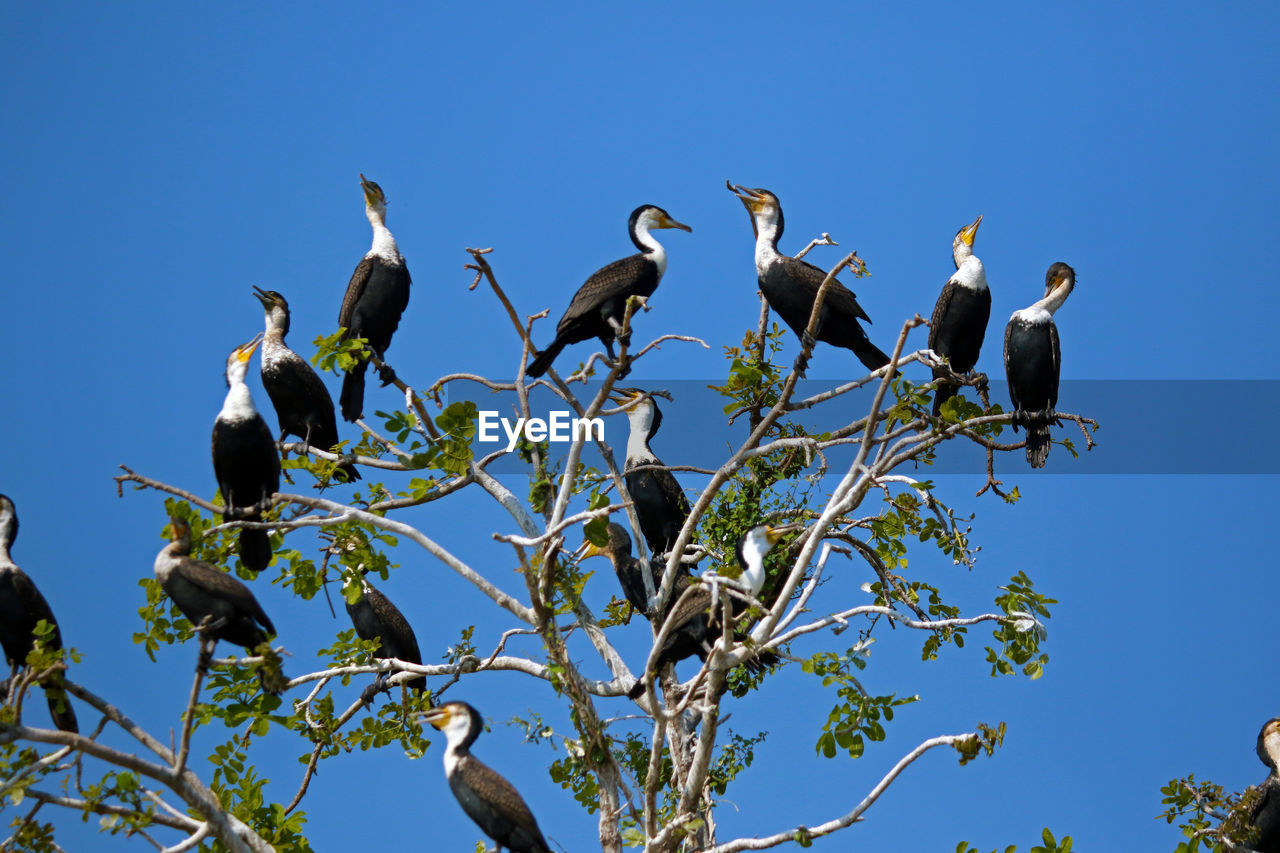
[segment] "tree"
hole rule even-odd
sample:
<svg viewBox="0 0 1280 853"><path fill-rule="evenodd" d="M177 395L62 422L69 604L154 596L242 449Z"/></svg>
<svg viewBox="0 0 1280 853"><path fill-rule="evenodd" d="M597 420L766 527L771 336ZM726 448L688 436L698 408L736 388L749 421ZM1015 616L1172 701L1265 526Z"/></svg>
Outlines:
<svg viewBox="0 0 1280 853"><path fill-rule="evenodd" d="M264 657L220 657L196 673L176 744L167 745L128 719L124 700L98 697L68 673L67 690L101 715L96 727L81 735L32 727L22 721L22 701L41 673L67 666L76 654L38 647L9 687L0 725L1 792L11 804L33 804L14 823L13 848L55 850L48 806L102 815L105 831L156 835L165 827L181 834L168 849L309 850L301 806L318 765L349 750L391 746L419 756L430 747L416 716L462 681L505 670L549 682L564 705L573 732L554 736L564 751L549 772L596 820L602 849L737 851L800 843L847 829L926 751L953 748L961 764L995 751L1006 733L1000 721L929 738L908 751L847 810L814 827L779 821L752 837L720 838L715 803L747 774L764 734L744 735L725 726L726 704L749 701L766 674L740 665L772 651L831 689L833 706L814 746L825 757L858 759L915 696L878 695L864 683L869 644L893 626L895 640L918 635L923 658L936 661L946 645L963 648L972 628L991 628L986 654L993 676L1042 674L1050 599L1021 571L996 589L993 610L969 615L944 600L937 586L906 571L910 548L935 548L964 567L976 561L967 518L943 503L914 471L960 440L983 448L988 480L980 491L1013 503L1019 495L996 479L995 457L1025 446L999 440L1012 415L987 399L985 377L943 374L944 381L976 390L981 405L959 394L931 416L933 381L913 382L912 366L942 367L928 350L907 352L908 335L925 322L917 316L902 324L887 368L808 397L797 397L798 382L812 350L821 302L838 272L866 273L855 252L829 270L794 367L777 363L786 335L762 304L759 325L725 353L724 414L747 435L717 468L694 469L707 479L649 594L656 650L640 670L644 692L626 716L641 713L645 726L608 718L602 709L622 703L638 677L612 644L610 630L628 617L628 606L616 599L598 615L581 598L589 576L571 551L581 537L601 545L609 519L623 520L636 544L644 541L612 447L600 437L579 433L559 459L548 443L521 438L515 451L528 475L528 495L522 498L487 470L505 451L477 455L475 402L441 403L441 390L466 379L513 395L521 418L535 415L522 368L513 383L465 374L446 375L420 391L396 378L407 403L341 453L286 443L285 472L329 483L337 466L351 460L365 470L365 486L348 502L292 491L278 493L264 522L218 521L221 503L126 468L117 483L166 494L165 511L188 522L197 541L191 555L254 580L233 553L240 527L269 529L278 581L303 598L316 597L335 578L348 602L360 599L363 577L387 578L397 548L418 547L469 582L515 625L496 637L480 637L465 623L442 664L424 665L376 658L377 645L340 630L324 653L330 665L292 678L283 697L260 692L256 670L273 664ZM525 587L516 595L399 517L410 508L448 499L464 489L486 492L495 505L495 536L518 566ZM700 563L721 626L713 648L695 676L682 682L653 671L658 649L673 627L663 621L682 564ZM632 352L625 343L612 363L595 354L569 378L550 371L541 384L580 419L609 413L608 394L636 361L662 343L707 343L669 333ZM766 584L757 599L736 584L731 566L734 543L743 532L764 520L791 523L795 531L768 555ZM291 802L267 802L252 748L265 737L305 743L306 764ZM147 578L137 641L148 654L200 632L171 605L154 579ZM487 282L510 319L528 363L535 315L524 320L505 294L484 250L470 250L476 286ZM824 588L839 556L864 567L871 604L828 599ZM872 395L864 414L830 431L807 429L800 419L862 389ZM345 706L337 688L359 674L386 673L399 699L370 710L367 692ZM319 341L315 363L335 371L375 357L339 333ZM193 730L219 721L232 733L208 758L211 769L203 780L189 762ZM515 636L537 637L539 652L521 656L506 649ZM1078 425L1088 447L1097 425L1086 417L1060 414ZM398 690L420 674L430 677L430 695ZM324 544L319 562L305 557L301 545L314 535ZM524 723L535 740L549 733L538 712ZM1045 829L1043 851L1070 850ZM622 326L650 306L633 298ZM582 461L588 442L600 453L599 468Z"/></svg>

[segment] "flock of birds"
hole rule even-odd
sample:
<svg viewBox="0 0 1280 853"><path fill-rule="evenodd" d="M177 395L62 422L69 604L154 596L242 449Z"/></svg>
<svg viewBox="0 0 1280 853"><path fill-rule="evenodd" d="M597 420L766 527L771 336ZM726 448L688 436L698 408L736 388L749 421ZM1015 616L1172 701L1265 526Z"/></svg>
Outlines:
<svg viewBox="0 0 1280 853"><path fill-rule="evenodd" d="M245 379L253 352L261 345L261 379L278 417L280 442L292 434L309 446L338 454L333 478L348 482L361 479L352 458L341 455L334 402L309 363L285 344L290 322L289 305L281 293L253 288L265 314L265 331L231 352L226 361L227 394L212 431L212 458L227 520L257 523L239 528L239 557L254 573L265 569L272 555L263 515L279 488L280 460L276 439L255 406ZM682 563L663 609L649 593L659 585L652 568L670 552L691 509L686 495L650 448L663 416L652 395L638 389L616 389L614 399L630 420L624 477L652 561L634 557L631 536L621 524L608 524L606 544L585 546L582 555L609 558L627 602L656 626L671 625L653 666L628 692L637 699L665 667L695 655L704 661L725 630L738 631L747 607L735 598L730 626L719 624L710 587L699 583ZM629 233L639 252L601 268L582 284L558 323L554 340L525 368L527 378L542 376L565 347L597 337L614 360L614 342L627 346L627 300L652 295L666 272L667 253L651 232L660 229L692 230L656 206L643 205L630 214ZM247 586L230 574L192 557L190 524L172 516L170 541L155 558L155 574L168 597L200 632L204 667L218 639L265 655L276 629ZM1004 359L1014 410L1014 426L1027 428L1027 457L1035 468L1045 464L1058 389L1060 350L1054 315L1074 287L1075 272L1063 262L1050 266L1043 298L1012 315L1005 332ZM516 853L550 853L530 809L509 782L469 753L483 726L479 712L464 702L447 702L420 717L444 733L447 741L444 762L448 784L464 810L498 845ZM392 233L385 227L386 199L380 186L360 175L373 242L350 279L338 317L347 339L362 338L377 359L383 385L395 379L383 360L409 300L411 277ZM975 369L990 313L990 295L982 263L972 251L981 216L955 234L952 251L956 270L942 290L932 315L928 345L946 366L935 367L934 415L958 389L955 379ZM803 340L825 271L777 250L784 225L781 204L772 192L729 185L751 214L759 288L773 311ZM49 625L46 645L60 650L62 637L45 598L9 556L18 526L13 501L0 494L0 639L13 676L34 648L38 622ZM412 628L397 607L364 578L362 599L345 606L359 637L379 643L375 657L422 665L422 656ZM871 342L859 321L871 321L852 292L835 280L824 297L815 340L851 350L869 371L885 367L891 359ZM1269 720L1258 740L1258 753L1271 770L1253 820L1263 834L1262 853L1280 850L1280 720ZM737 546L738 586L755 599L764 588L766 555L789 528L760 525L743 534ZM363 417L366 361L361 360L345 374L338 406L344 419L353 423ZM60 671L41 678L53 721L60 730L79 731ZM775 652L755 649L744 665L755 672L778 662ZM278 693L286 682L261 676L263 689ZM426 678L405 680L407 690L426 691ZM362 697L387 688L388 671Z"/></svg>

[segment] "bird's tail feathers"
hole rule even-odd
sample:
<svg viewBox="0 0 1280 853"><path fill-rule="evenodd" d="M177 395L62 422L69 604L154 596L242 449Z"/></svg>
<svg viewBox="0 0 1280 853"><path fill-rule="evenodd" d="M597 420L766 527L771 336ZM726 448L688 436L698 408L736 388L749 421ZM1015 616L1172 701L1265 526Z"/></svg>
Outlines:
<svg viewBox="0 0 1280 853"><path fill-rule="evenodd" d="M1046 463L1051 447L1050 430L1049 422L1037 422L1027 424L1026 452L1027 460L1033 468L1042 468Z"/></svg>
<svg viewBox="0 0 1280 853"><path fill-rule="evenodd" d="M890 360L889 356L873 344L864 334L850 344L850 348L858 358L869 371L874 371L888 364Z"/></svg>
<svg viewBox="0 0 1280 853"><path fill-rule="evenodd" d="M344 420L354 423L363 416L363 403L365 387L365 374L367 367L367 362L360 362L349 372L344 377L340 395L340 407Z"/></svg>
<svg viewBox="0 0 1280 853"><path fill-rule="evenodd" d="M79 733L78 722L67 692L60 687L46 686L44 689L51 717L57 729L65 732Z"/></svg>
<svg viewBox="0 0 1280 853"><path fill-rule="evenodd" d="M558 338L534 359L526 370L526 376L530 378L537 378L542 376L551 366L554 360L564 348L565 344Z"/></svg>
<svg viewBox="0 0 1280 853"><path fill-rule="evenodd" d="M255 572L259 572L266 568L271 558L272 553L269 536L266 530L258 529L242 528L239 535L239 556L245 567ZM262 516L255 514L245 520L260 521Z"/></svg>
<svg viewBox="0 0 1280 853"><path fill-rule="evenodd" d="M938 381L934 396L932 411L934 417L940 417L942 405L956 394L958 390L958 386L952 383ZM949 373L945 368L934 368L932 377L936 380L944 379Z"/></svg>
<svg viewBox="0 0 1280 853"><path fill-rule="evenodd" d="M347 482L352 482L363 479L353 463L343 463L335 468L335 473L345 476Z"/></svg>

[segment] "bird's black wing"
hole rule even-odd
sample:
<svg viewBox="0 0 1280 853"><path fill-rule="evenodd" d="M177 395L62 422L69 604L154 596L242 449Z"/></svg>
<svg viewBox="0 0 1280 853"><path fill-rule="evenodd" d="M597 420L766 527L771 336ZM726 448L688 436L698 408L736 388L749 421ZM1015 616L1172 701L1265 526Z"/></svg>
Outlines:
<svg viewBox="0 0 1280 853"><path fill-rule="evenodd" d="M1271 774L1259 787L1260 795L1250 814L1249 823L1258 830L1258 836L1252 847L1261 853L1270 853L1280 850L1280 777Z"/></svg>
<svg viewBox="0 0 1280 853"><path fill-rule="evenodd" d="M857 301L856 295L837 279L833 283L823 301L823 308L844 316L852 316L870 323L871 319ZM797 278L809 294L810 306L816 299L817 293L828 272L803 260L789 259L789 264L793 265Z"/></svg>
<svg viewBox="0 0 1280 853"><path fill-rule="evenodd" d="M557 334L562 332L576 321L596 311L603 305L612 300L624 300L632 295L649 296L656 290L659 280L656 264L643 254L639 253L611 263L592 274L576 293L557 326Z"/></svg>
<svg viewBox="0 0 1280 853"><path fill-rule="evenodd" d="M675 606L668 617L672 623L672 633L700 616L708 614L712 604L711 594L708 588L701 586L687 597L683 597L683 591L687 588L688 584L677 586L672 595Z"/></svg>
<svg viewBox="0 0 1280 853"><path fill-rule="evenodd" d="M382 635L382 648L390 656L412 663L422 664L421 655L416 637L410 625L399 609L384 595L379 591L371 587L366 590L365 595L378 620L386 629Z"/></svg>
<svg viewBox="0 0 1280 853"><path fill-rule="evenodd" d="M56 620L48 603L34 583L23 571L17 570L12 575L13 587L23 608L29 616L31 629L43 618L53 629L49 639L51 648L56 649L62 648L60 632ZM33 638L27 636L26 649L28 652L33 644ZM16 660L17 665L22 665L24 660Z"/></svg>
<svg viewBox="0 0 1280 853"><path fill-rule="evenodd" d="M1048 405L1050 409L1056 408L1059 387L1060 373L1060 343L1058 331L1056 324L1051 318L1048 325L1051 352L1052 370L1052 375L1049 388Z"/></svg>
<svg viewBox="0 0 1280 853"><path fill-rule="evenodd" d="M450 787L464 810L483 830L501 846L529 853L542 853L549 850L532 813L519 793L506 779L473 756L469 755L462 759L456 771L449 778Z"/></svg>
<svg viewBox="0 0 1280 853"><path fill-rule="evenodd" d="M685 493L672 473L664 469L653 470L657 484L669 506L674 506L678 511L681 517L681 525L688 516L691 510L691 506Z"/></svg>
<svg viewBox="0 0 1280 853"><path fill-rule="evenodd" d="M1007 376L1009 380L1008 385L1009 394L1015 410L1021 409L1022 407L1017 395L1015 384L1012 380L1012 368L1014 355L1012 351L1012 339L1014 332L1014 323L1012 319L1006 326L1003 347L1003 359ZM1012 427L1016 433L1018 428L1015 422Z"/></svg>
<svg viewBox="0 0 1280 853"><path fill-rule="evenodd" d="M936 352L939 332L947 313L957 286L950 278L943 288L935 305L930 321L930 330L928 340L928 347Z"/></svg>
<svg viewBox="0 0 1280 853"><path fill-rule="evenodd" d="M247 586L229 574L220 571L207 564L192 558L182 558L177 563L176 570L186 582L212 596L228 602L238 611L249 615L272 635L276 633L271 622Z"/></svg>
<svg viewBox="0 0 1280 853"><path fill-rule="evenodd" d="M373 268L373 260L370 256L366 256L359 262L352 275L344 295L338 318L338 325L350 330L352 317L356 306L364 292Z"/></svg>

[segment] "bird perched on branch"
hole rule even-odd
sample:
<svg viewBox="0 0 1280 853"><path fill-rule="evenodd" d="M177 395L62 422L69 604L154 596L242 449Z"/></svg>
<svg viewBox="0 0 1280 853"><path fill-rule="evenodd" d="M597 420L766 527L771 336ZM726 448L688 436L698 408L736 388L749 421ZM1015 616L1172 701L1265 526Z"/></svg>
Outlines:
<svg viewBox="0 0 1280 853"><path fill-rule="evenodd" d="M980 214L972 223L961 228L953 239L953 260L957 269L944 286L935 306L930 322L929 348L939 355L947 357L951 373L962 374L971 371L976 365L990 315L991 297L982 263L973 251L974 240L982 218ZM957 386L942 381L949 373L944 367L933 368L933 378L938 381L933 403L934 417L940 414L942 404L956 394Z"/></svg>
<svg viewBox="0 0 1280 853"><path fill-rule="evenodd" d="M759 288L770 306L803 342L819 289L827 275L826 271L804 261L779 253L778 242L784 231L784 219L778 196L765 189L752 189L730 184L730 188L751 214L753 232L756 238L755 259ZM815 335L816 340L851 350L869 371L888 365L889 358L870 341L859 320L871 321L852 292L838 281L833 281L824 298Z"/></svg>
<svg viewBox="0 0 1280 853"><path fill-rule="evenodd" d="M658 655L653 671L658 674L667 663L673 664L693 655L705 662L724 627L718 611L718 604L705 580L692 591L674 600L665 618L672 626ZM758 525L743 535L737 545L737 557L743 571L738 580L753 597L758 597L764 585L766 575L764 563L765 556L789 528ZM777 653L765 651L744 662L743 666L754 673L779 663ZM627 694L634 699L643 694L643 677ZM746 605L735 601L733 608L734 622L746 609ZM744 642L747 638L744 633L734 631L735 642Z"/></svg>
<svg viewBox="0 0 1280 853"><path fill-rule="evenodd" d="M215 475L225 504L223 515L229 520L261 522L263 511L270 507L272 495L279 490L280 464L276 445L266 423L257 410L245 381L249 360L264 336L260 334L231 352L226 361L227 394L212 431L212 458ZM272 557L267 530L242 528L239 535L239 555L245 566L256 572L265 568Z"/></svg>
<svg viewBox="0 0 1280 853"><path fill-rule="evenodd" d="M10 550L17 536L18 524L15 505L9 497L0 493L0 643L13 675L25 665L28 656L35 646L35 630L41 619L52 629L44 641L51 650L61 650L62 642L59 627L48 603L34 583L11 559ZM65 732L78 733L77 719L66 691L61 687L62 675L54 671L40 682L45 693L51 717L55 726ZM7 700L12 678L0 694L0 701Z"/></svg>
<svg viewBox="0 0 1280 853"><path fill-rule="evenodd" d="M636 611L653 621L644 580L644 563L632 556L632 540L626 529L621 524L611 523L607 526L608 540L604 546L589 544L582 558L605 556L610 560L626 599ZM667 609L680 598L685 588L695 583L687 569L682 565L679 569L668 604ZM655 576L651 562L648 569L654 592L658 592L660 577Z"/></svg>
<svg viewBox="0 0 1280 853"><path fill-rule="evenodd" d="M611 360L616 358L612 342L628 343L629 334L622 333L628 298L635 296L648 297L654 293L667 269L666 249L649 233L654 229L674 228L692 232L690 227L674 220L664 209L653 205L642 205L631 213L628 225L630 237L640 252L609 264L592 274L578 290L558 323L556 336L552 343L530 363L525 375L531 378L542 376L566 345L599 338Z"/></svg>
<svg viewBox="0 0 1280 853"><path fill-rule="evenodd" d="M383 359L409 300L411 279L394 237L385 225L386 199L381 187L361 174L360 178L366 204L366 215L374 231L371 248L354 270L346 290L338 318L338 325L346 329L345 339L364 338L378 359ZM340 407L345 421L354 422L363 416L364 385L367 362L362 360L345 375L340 395ZM380 372L383 386L395 380L390 369Z"/></svg>
<svg viewBox="0 0 1280 853"><path fill-rule="evenodd" d="M670 470L645 466L662 466L649 444L662 424L662 412L652 395L635 388L615 389L613 401L621 406L626 406L630 429L624 471L627 489L635 506L641 529L650 550L655 558L665 554L673 547L690 511L689 501Z"/></svg>
<svg viewBox="0 0 1280 853"><path fill-rule="evenodd" d="M1056 262L1047 270L1045 296L1027 308L1013 312L1005 331L1004 346L1004 361L1010 396L1015 409L1012 424L1015 433L1021 424L1027 429L1026 452L1028 461L1034 469L1044 467L1050 448L1050 424L1058 423L1054 410L1058 396L1060 369L1060 343L1054 315L1070 294L1075 284L1075 271L1065 263Z"/></svg>
<svg viewBox="0 0 1280 853"><path fill-rule="evenodd" d="M1267 720L1260 732L1257 741L1257 753L1262 762L1270 768L1270 774L1258 788L1259 799L1251 811L1249 823L1259 832L1256 839L1249 846L1258 853L1280 853L1280 716Z"/></svg>
<svg viewBox="0 0 1280 853"><path fill-rule="evenodd" d="M422 714L421 719L444 733L447 740L444 762L446 777L451 790L466 814L497 844L497 852L504 848L514 853L550 853L550 849L526 803L511 783L471 754L470 748L480 734L483 724L479 712L469 704L462 702L448 702Z"/></svg>
<svg viewBox="0 0 1280 853"><path fill-rule="evenodd" d="M267 662L258 672L263 689L274 694L282 690L286 681L279 669L279 660L270 649L269 640L276 633L272 623L248 587L233 576L191 556L191 527L185 519L173 516L171 521L171 542L158 553L154 563L154 572L164 591L183 614L202 634L201 667L205 666L217 640L225 640L267 658Z"/></svg>
<svg viewBox="0 0 1280 853"><path fill-rule="evenodd" d="M290 348L284 340L290 329L290 314L288 302L280 293L254 286L255 295L264 307L266 328L260 353L262 381L275 410L280 427L280 441L291 433L311 446L331 451L339 442L334 405L327 389L309 363ZM336 470L349 481L362 478L352 463L342 463Z"/></svg>
<svg viewBox="0 0 1280 853"><path fill-rule="evenodd" d="M376 659L396 659L410 663L421 665L422 659L417 640L411 626L401 612L388 598L369 583L366 576L361 578L362 596L356 603L345 601L345 607L358 636L365 641L379 641L379 647L373 654ZM426 690L425 676L406 681L406 686L418 692ZM374 691L381 689L392 673L381 673L375 681Z"/></svg>

